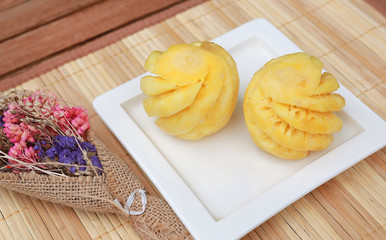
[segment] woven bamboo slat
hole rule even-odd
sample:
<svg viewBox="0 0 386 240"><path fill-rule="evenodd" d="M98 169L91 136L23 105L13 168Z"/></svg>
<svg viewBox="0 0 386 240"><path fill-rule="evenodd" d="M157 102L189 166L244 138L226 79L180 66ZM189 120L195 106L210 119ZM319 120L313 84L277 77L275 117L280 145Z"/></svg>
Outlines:
<svg viewBox="0 0 386 240"><path fill-rule="evenodd" d="M325 69L334 74L340 82L380 116L386 120L386 37L385 18L366 3L358 0L344 0L340 1L328 0L313 1L299 0L280 1L258 0L211 0L189 9L159 23L132 34L98 50L77 58L26 82L18 87L35 90L45 87L50 91L70 101L88 108L93 129L109 148L123 158L149 190L151 194L159 194L150 181L103 123L93 110L91 103L95 97L131 79L144 72L143 65L151 50L164 50L172 44L212 39L250 20L261 17L266 18L303 50L320 58L325 64ZM383 148L346 171L321 186L289 206L242 238L246 239L384 239L386 235L386 191L385 187L386 169L386 148ZM129 220L113 214L103 214L81 211L35 199L0 188L0 239L139 239Z"/></svg>

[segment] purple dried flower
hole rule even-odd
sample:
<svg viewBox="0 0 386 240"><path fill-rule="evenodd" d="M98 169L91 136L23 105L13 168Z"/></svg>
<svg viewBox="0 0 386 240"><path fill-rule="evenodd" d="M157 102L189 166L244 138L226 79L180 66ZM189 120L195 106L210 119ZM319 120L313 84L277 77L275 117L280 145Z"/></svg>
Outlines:
<svg viewBox="0 0 386 240"><path fill-rule="evenodd" d="M69 169L70 172L75 173L76 169L75 166L71 166Z"/></svg>
<svg viewBox="0 0 386 240"><path fill-rule="evenodd" d="M64 149L61 145L55 144L54 143L54 147L52 148L54 148L56 153L58 154L62 152Z"/></svg>
<svg viewBox="0 0 386 240"><path fill-rule="evenodd" d="M57 135L54 140L55 144L63 149L70 149L74 150L78 148L77 140L72 136L65 136Z"/></svg>
<svg viewBox="0 0 386 240"><path fill-rule="evenodd" d="M92 155L91 160L92 163L95 167L100 168L98 170L98 173L101 174L101 172L103 171L99 170L100 169L103 169L103 167L98 156L93 156Z"/></svg>
<svg viewBox="0 0 386 240"><path fill-rule="evenodd" d="M48 156L46 157L48 157L52 160L56 160L55 159L58 154L58 153L55 147L53 147L49 149L44 153Z"/></svg>
<svg viewBox="0 0 386 240"><path fill-rule="evenodd" d="M93 145L89 142L83 141L85 142L83 142L80 144L82 149L86 150L88 152L97 152L97 151L94 145Z"/></svg>
<svg viewBox="0 0 386 240"><path fill-rule="evenodd" d="M63 143L62 141L64 147L69 148L74 150L78 148L78 145L76 140L74 136L70 136L72 137L65 137L63 141Z"/></svg>
<svg viewBox="0 0 386 240"><path fill-rule="evenodd" d="M76 150L71 152L71 157L77 165L84 166L88 165L87 164L83 157L83 153L78 149ZM84 171L88 168L86 167L80 167L79 169L80 171Z"/></svg>
<svg viewBox="0 0 386 240"><path fill-rule="evenodd" d="M97 154L96 148L90 143L77 138L74 134L84 137L85 132L90 128L87 112L83 107L71 107L60 105L62 101L55 96L38 91L37 92L23 91L14 91L10 94L6 95L6 101L2 103L0 110L0 139L2 142L0 146L0 150L9 153L13 153L12 157L20 158L27 163L32 162L41 162L42 164L36 166L61 174L76 175L83 174L88 175L93 173L90 168L93 164L90 159ZM65 164L52 164L60 162ZM11 164L13 164L10 160L6 160ZM4 145L9 142L10 146Z"/></svg>
<svg viewBox="0 0 386 240"><path fill-rule="evenodd" d="M33 148L35 151L39 151L43 149L42 148L41 145L37 144L33 146Z"/></svg>
<svg viewBox="0 0 386 240"><path fill-rule="evenodd" d="M64 163L67 164L73 164L73 159L69 158L71 157L65 156L63 156L59 158L58 162Z"/></svg>
<svg viewBox="0 0 386 240"><path fill-rule="evenodd" d="M38 151L38 154L39 158L43 159L44 158L48 155L46 155L46 149L49 147L46 145L46 141L42 141L38 142L35 142L33 146L33 148L37 153Z"/></svg>
<svg viewBox="0 0 386 240"><path fill-rule="evenodd" d="M96 167L101 168L99 169L103 169L102 165L98 156L92 156L91 158L92 164Z"/></svg>
<svg viewBox="0 0 386 240"><path fill-rule="evenodd" d="M71 151L71 158L77 161L78 161L78 159L82 158L83 160L82 153L80 150L74 150L76 151Z"/></svg>
<svg viewBox="0 0 386 240"><path fill-rule="evenodd" d="M94 145L90 143L85 141L78 143L75 137L63 136L59 135L54 138L53 142L53 146L50 147L46 145L36 143L35 148L40 150L39 156L46 156L52 160L57 161L61 163L78 165L78 167L74 166L70 166L67 170L74 174L77 171L87 171L87 163L85 159L84 152L90 153L88 156L92 155L90 159L93 165L101 169L103 169L99 159L95 154L97 151ZM99 169L98 172L100 174L103 172ZM44 150L48 148L48 150Z"/></svg>
<svg viewBox="0 0 386 240"><path fill-rule="evenodd" d="M60 158L67 157L71 157L71 150L67 149L64 149L59 153L58 158L59 156L59 160L60 162Z"/></svg>
<svg viewBox="0 0 386 240"><path fill-rule="evenodd" d="M4 117L0 115L0 128L2 128L4 126L5 122L3 120Z"/></svg>

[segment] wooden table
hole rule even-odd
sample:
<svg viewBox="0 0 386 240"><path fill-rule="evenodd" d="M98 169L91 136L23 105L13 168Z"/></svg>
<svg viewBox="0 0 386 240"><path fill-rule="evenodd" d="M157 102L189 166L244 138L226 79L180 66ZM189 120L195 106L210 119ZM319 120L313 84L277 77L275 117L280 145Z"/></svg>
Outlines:
<svg viewBox="0 0 386 240"><path fill-rule="evenodd" d="M302 49L320 58L325 64L325 69L334 74L341 83L382 118L386 120L386 39L385 16L371 6L377 6L381 13L385 8L384 1L372 1L371 5L364 1L354 0L335 1L327 0L314 1L298 0L279 1L259 0L210 0L195 6L196 1L163 1L165 5L157 8L142 7L132 19L124 19L125 11L116 4L125 2L126 10L130 7L129 1L110 0L106 1L90 0L71 7L64 7L43 24L32 31L20 28L16 36L10 27L7 36L0 40L0 90L6 90L18 84L17 88L38 89L44 87L64 98L89 109L93 129L113 151L120 155L134 171L152 195L159 195L146 176L103 123L93 110L91 103L95 97L137 76L145 71L142 66L149 53L155 49L162 50L173 44L214 38L250 20L261 17L266 18ZM292 204L248 234L242 239L384 239L386 235L385 184L386 148L383 148ZM42 201L0 187L0 239L140 239L129 221L115 214L100 214L78 210ZM99 3L119 13L115 19L110 11L97 16L105 20L100 22L100 28L92 28L87 35L83 30L89 27L90 23L74 24L83 19L80 12L93 17ZM75 36L63 46L43 34L56 30L58 26L69 26L65 23L74 23L64 31ZM37 49L31 45L46 43L53 43L53 48L45 49L40 45ZM5 19L3 10L0 14L0 22ZM27 44L32 38L41 40ZM57 31L57 37L64 37Z"/></svg>

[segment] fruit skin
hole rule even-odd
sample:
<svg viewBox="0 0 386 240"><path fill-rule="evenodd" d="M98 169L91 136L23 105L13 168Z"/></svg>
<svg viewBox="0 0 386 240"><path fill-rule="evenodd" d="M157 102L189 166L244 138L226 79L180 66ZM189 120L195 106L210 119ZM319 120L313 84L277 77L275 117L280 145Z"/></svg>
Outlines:
<svg viewBox="0 0 386 240"><path fill-rule="evenodd" d="M310 151L318 151L327 148L333 140L333 133L340 131L343 123L333 112L341 110L345 104L344 98L333 92L339 88L339 84L330 73L321 73L323 65L318 59L305 53L295 53L282 56L268 62L255 73L247 88L244 99L243 106L245 121L253 141L263 150L283 159L300 159L306 157Z"/></svg>
<svg viewBox="0 0 386 240"><path fill-rule="evenodd" d="M169 47L165 52L155 51L149 55L144 67L149 71L159 76L146 76L141 79L141 90L147 96L143 102L144 108L149 117L159 117L156 121L156 125L168 133L183 139L192 140L196 140L215 133L224 127L228 122L234 110L236 105L239 86L239 79L236 65L232 57L221 47L214 43L205 41L186 44L179 44Z"/></svg>

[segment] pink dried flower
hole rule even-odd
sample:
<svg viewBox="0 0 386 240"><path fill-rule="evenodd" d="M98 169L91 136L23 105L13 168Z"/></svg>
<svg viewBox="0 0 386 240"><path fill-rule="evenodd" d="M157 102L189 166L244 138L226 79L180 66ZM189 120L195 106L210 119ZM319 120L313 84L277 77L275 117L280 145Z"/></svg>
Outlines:
<svg viewBox="0 0 386 240"><path fill-rule="evenodd" d="M13 95L7 98L7 108L2 108L1 128L3 136L10 142L10 146L6 148L9 156L8 162L9 166L15 165L11 171L18 171L22 168L29 171L32 166L26 166L30 163L39 163L38 165L33 165L47 170L47 167L40 164L46 153L45 149L53 144L53 137L81 135L81 138L90 127L89 119L86 108L80 107L70 107L66 105L62 105L62 103L54 94L38 92L32 93L32 92ZM25 166L19 164L25 162Z"/></svg>
<svg viewBox="0 0 386 240"><path fill-rule="evenodd" d="M50 114L50 109L59 104L58 103L57 98L54 94L50 93L44 93L44 94L40 91L36 91L28 97L24 99L23 100L23 104L24 102L27 107L31 107L41 109L43 114Z"/></svg>
<svg viewBox="0 0 386 240"><path fill-rule="evenodd" d="M27 124L23 122L19 124L17 124L5 122L3 131L12 143L27 142L34 142L34 136L35 136L40 133L39 132L35 127L28 125Z"/></svg>
<svg viewBox="0 0 386 240"><path fill-rule="evenodd" d="M70 121L73 126L74 126L78 133L78 134L83 135L84 132L90 128L89 120L88 115L85 108L80 107L73 107L72 109L71 107L67 113L68 116L65 117L73 119Z"/></svg>
<svg viewBox="0 0 386 240"><path fill-rule="evenodd" d="M66 133L71 132L73 129L68 125L71 124L78 134L82 136L86 130L87 131L90 127L89 120L86 109L85 109L81 107L72 107L72 108L65 106L61 106L57 105L55 108L53 115L58 121L58 126L59 124L60 129Z"/></svg>
<svg viewBox="0 0 386 240"><path fill-rule="evenodd" d="M11 157L17 158L20 154L21 155L23 148L24 148L22 144L18 143L17 143L12 147L11 147L8 153ZM10 161L12 161L11 159Z"/></svg>
<svg viewBox="0 0 386 240"><path fill-rule="evenodd" d="M8 155L12 157L27 163L36 163L38 158L38 154L37 153L33 148L32 146L28 147L26 146L22 143L16 143L9 151ZM11 159L9 159L9 164L13 165L14 164L19 164L19 162L15 160Z"/></svg>
<svg viewBox="0 0 386 240"><path fill-rule="evenodd" d="M20 105L16 103L10 103L8 107L8 110L4 112L4 116L3 121L6 123L19 123L21 118L22 118L26 117L18 111L17 110L21 109Z"/></svg>
<svg viewBox="0 0 386 240"><path fill-rule="evenodd" d="M24 150L25 155L27 159L33 159L37 157L37 155L33 147L31 145L30 147L26 147Z"/></svg>

